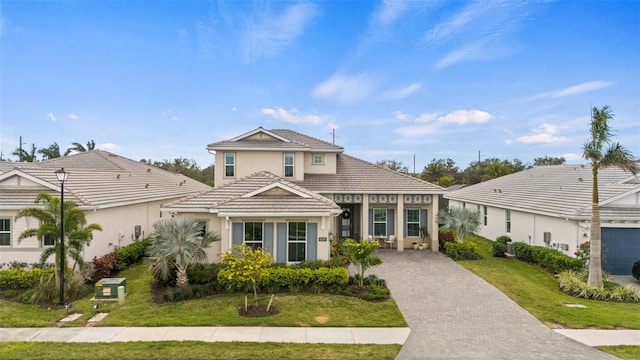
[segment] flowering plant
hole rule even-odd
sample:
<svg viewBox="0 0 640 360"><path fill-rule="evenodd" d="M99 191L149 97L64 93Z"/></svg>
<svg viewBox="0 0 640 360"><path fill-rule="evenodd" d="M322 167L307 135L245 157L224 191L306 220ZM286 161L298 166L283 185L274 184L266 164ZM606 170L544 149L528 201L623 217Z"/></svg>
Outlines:
<svg viewBox="0 0 640 360"><path fill-rule="evenodd" d="M579 245L578 250L573 254L584 263L585 267L585 269L589 267L590 251L590 245L589 241L587 241Z"/></svg>

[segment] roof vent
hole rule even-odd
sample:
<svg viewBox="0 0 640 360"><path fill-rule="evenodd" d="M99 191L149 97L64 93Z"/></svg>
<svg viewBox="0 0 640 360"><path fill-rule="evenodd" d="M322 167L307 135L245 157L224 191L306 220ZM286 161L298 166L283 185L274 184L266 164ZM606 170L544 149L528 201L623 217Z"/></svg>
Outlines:
<svg viewBox="0 0 640 360"><path fill-rule="evenodd" d="M120 176L122 175L118 174L117 173L116 179L120 179Z"/></svg>
<svg viewBox="0 0 640 360"><path fill-rule="evenodd" d="M582 183L584 181L582 177L580 177L579 176L578 181Z"/></svg>
<svg viewBox="0 0 640 360"><path fill-rule="evenodd" d="M145 185L145 188L148 188L149 186L149 185L147 182Z"/></svg>
<svg viewBox="0 0 640 360"><path fill-rule="evenodd" d="M151 168L147 168L147 172L151 172Z"/></svg>

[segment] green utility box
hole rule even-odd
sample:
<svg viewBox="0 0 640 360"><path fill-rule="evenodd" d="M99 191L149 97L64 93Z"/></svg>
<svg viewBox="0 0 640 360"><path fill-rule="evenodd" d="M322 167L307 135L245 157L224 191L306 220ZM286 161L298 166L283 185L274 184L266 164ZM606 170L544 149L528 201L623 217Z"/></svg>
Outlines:
<svg viewBox="0 0 640 360"><path fill-rule="evenodd" d="M119 296L119 289L123 291L122 298L126 292L126 278L103 278L96 283L95 288L95 300L118 300Z"/></svg>

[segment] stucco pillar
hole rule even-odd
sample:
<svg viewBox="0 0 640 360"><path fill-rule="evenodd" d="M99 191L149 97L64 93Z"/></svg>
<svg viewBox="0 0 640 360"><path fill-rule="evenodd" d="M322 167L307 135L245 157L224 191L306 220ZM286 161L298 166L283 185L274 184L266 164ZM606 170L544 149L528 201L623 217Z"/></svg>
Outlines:
<svg viewBox="0 0 640 360"><path fill-rule="evenodd" d="M368 227L369 221L369 201L368 194L363 194L362 205L361 223L362 235L362 239L367 239L369 234L368 231L369 231Z"/></svg>
<svg viewBox="0 0 640 360"><path fill-rule="evenodd" d="M431 225L432 243L431 248L433 252L439 252L439 238L438 223L437 216L439 209L439 194L433 194L432 197Z"/></svg>
<svg viewBox="0 0 640 360"><path fill-rule="evenodd" d="M402 194L398 194L397 209L396 223L397 245L397 251L404 251L404 198Z"/></svg>

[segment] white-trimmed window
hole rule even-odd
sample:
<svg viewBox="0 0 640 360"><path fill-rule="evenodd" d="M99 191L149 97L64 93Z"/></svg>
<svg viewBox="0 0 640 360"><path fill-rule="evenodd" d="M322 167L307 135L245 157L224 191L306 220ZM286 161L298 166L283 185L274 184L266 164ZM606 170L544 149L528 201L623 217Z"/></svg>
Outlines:
<svg viewBox="0 0 640 360"><path fill-rule="evenodd" d="M484 226L487 226L488 222L488 208L487 206L483 206L483 216Z"/></svg>
<svg viewBox="0 0 640 360"><path fill-rule="evenodd" d="M306 222L288 222L288 252L287 262L298 262L306 260Z"/></svg>
<svg viewBox="0 0 640 360"><path fill-rule="evenodd" d="M51 247L55 246L55 241L52 235L50 234L45 234L42 241L42 246L45 247Z"/></svg>
<svg viewBox="0 0 640 360"><path fill-rule="evenodd" d="M235 153L224 153L225 178L226 177L234 177L235 175L235 167L236 163L235 160Z"/></svg>
<svg viewBox="0 0 640 360"><path fill-rule="evenodd" d="M509 233L511 232L511 210L506 210L506 232Z"/></svg>
<svg viewBox="0 0 640 360"><path fill-rule="evenodd" d="M207 221L205 220L199 219L197 220L200 227L199 237L204 237L207 232Z"/></svg>
<svg viewBox="0 0 640 360"><path fill-rule="evenodd" d="M312 163L312 164L316 165L320 165L324 164L324 155L322 154L313 154Z"/></svg>
<svg viewBox="0 0 640 360"><path fill-rule="evenodd" d="M407 225L407 236L416 237L420 236L420 209L407 209L407 217L406 221Z"/></svg>
<svg viewBox="0 0 640 360"><path fill-rule="evenodd" d="M284 177L294 177L295 172L294 171L294 154L293 154L287 153L289 154L284 154Z"/></svg>
<svg viewBox="0 0 640 360"><path fill-rule="evenodd" d="M244 243L248 246L255 250L264 248L263 241L264 237L263 236L263 222L244 222Z"/></svg>
<svg viewBox="0 0 640 360"><path fill-rule="evenodd" d="M0 218L0 246L3 247L10 247L11 245L11 219L9 218Z"/></svg>
<svg viewBox="0 0 640 360"><path fill-rule="evenodd" d="M373 208L373 236L387 236L387 209L383 208Z"/></svg>

